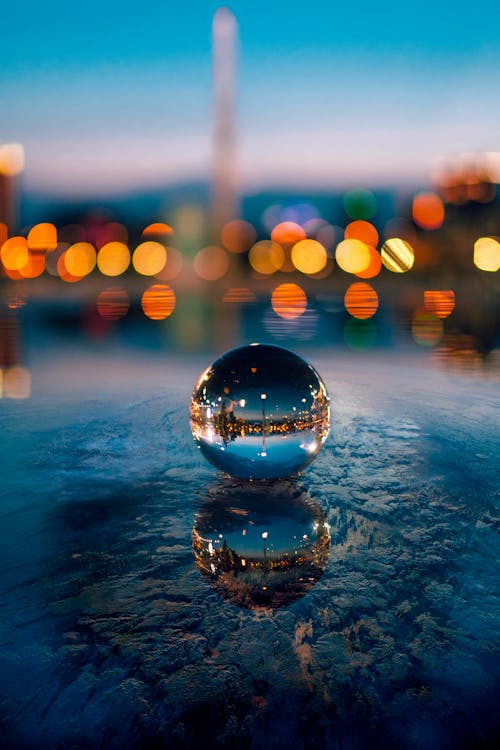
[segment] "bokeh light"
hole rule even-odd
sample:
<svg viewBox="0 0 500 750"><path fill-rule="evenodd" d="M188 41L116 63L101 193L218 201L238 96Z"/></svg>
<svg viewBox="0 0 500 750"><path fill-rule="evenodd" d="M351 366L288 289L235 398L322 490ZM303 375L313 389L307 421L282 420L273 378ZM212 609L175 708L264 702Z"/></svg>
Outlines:
<svg viewBox="0 0 500 750"><path fill-rule="evenodd" d="M379 237L378 233L374 225L367 221L363 220L357 220L348 224L345 229L344 236L345 239L358 239L370 246L376 247L378 243Z"/></svg>
<svg viewBox="0 0 500 750"><path fill-rule="evenodd" d="M323 245L316 240L310 239L304 239L294 245L291 252L291 259L296 269L305 274L316 274L323 270L327 262L327 254Z"/></svg>
<svg viewBox="0 0 500 750"><path fill-rule="evenodd" d="M364 350L370 348L376 343L377 337L377 329L375 324L370 320L363 320L352 318L343 326L343 337L346 344L351 350Z"/></svg>
<svg viewBox="0 0 500 750"><path fill-rule="evenodd" d="M26 279L31 278L31 279L39 277L45 271L45 254L37 252L36 253L28 252L28 258L26 264L19 269L19 272L22 277Z"/></svg>
<svg viewBox="0 0 500 750"><path fill-rule="evenodd" d="M15 177L23 171L24 167L24 149L22 145L18 143L9 143L0 146L0 175L7 177Z"/></svg>
<svg viewBox="0 0 500 750"><path fill-rule="evenodd" d="M379 302L377 292L369 284L362 282L357 282L350 285L345 294L344 299L344 305L349 314L355 318L363 320L371 318L377 311Z"/></svg>
<svg viewBox="0 0 500 750"><path fill-rule="evenodd" d="M27 399L31 394L31 376L29 371L26 367L19 365L16 365L0 370L0 394L7 398L16 399Z"/></svg>
<svg viewBox="0 0 500 750"><path fill-rule="evenodd" d="M126 244L116 241L112 241L102 246L99 251L97 257L97 264L100 271L103 275L110 276L118 276L124 273L130 265L130 253Z"/></svg>
<svg viewBox="0 0 500 750"><path fill-rule="evenodd" d="M285 260L285 254L281 245L270 240L263 240L253 245L249 253L249 261L253 269L257 272L264 275L270 275L281 269Z"/></svg>
<svg viewBox="0 0 500 750"><path fill-rule="evenodd" d="M109 287L99 292L96 301L96 309L100 316L105 320L114 321L123 318L128 312L130 305L128 293L122 288L117 286L115 287Z"/></svg>
<svg viewBox="0 0 500 750"><path fill-rule="evenodd" d="M433 313L429 312L423 307L414 311L412 322L412 336L417 344L427 347L432 347L438 345L443 336L443 323L442 319Z"/></svg>
<svg viewBox="0 0 500 750"><path fill-rule="evenodd" d="M246 221L235 219L225 224L221 231L221 244L229 251L235 253L242 253L248 251L256 239L256 232L252 224Z"/></svg>
<svg viewBox="0 0 500 750"><path fill-rule="evenodd" d="M45 222L34 225L29 232L27 238L27 243L30 250L37 251L50 251L55 249L58 241L56 228L54 224Z"/></svg>
<svg viewBox="0 0 500 750"><path fill-rule="evenodd" d="M152 320L162 320L170 316L174 311L176 304L176 297L174 292L168 285L158 284L154 284L147 289L143 294L141 300L141 305L145 315Z"/></svg>
<svg viewBox="0 0 500 750"><path fill-rule="evenodd" d="M274 227L271 233L271 240L283 246L291 246L306 238L306 233L302 226L292 221L284 221Z"/></svg>
<svg viewBox="0 0 500 750"><path fill-rule="evenodd" d="M500 266L500 243L497 238L489 237L480 237L474 244L474 254L473 258L475 266L482 271L495 272L499 270Z"/></svg>
<svg viewBox="0 0 500 750"><path fill-rule="evenodd" d="M369 265L362 271L356 273L355 275L359 277L364 279L368 279L376 277L380 272L382 267L382 263L380 254L373 246L367 245L370 254L370 258Z"/></svg>
<svg viewBox="0 0 500 750"><path fill-rule="evenodd" d="M132 264L137 273L147 276L151 276L161 273L167 262L167 251L161 243L154 241L147 241L138 245L134 251L132 258Z"/></svg>
<svg viewBox="0 0 500 750"><path fill-rule="evenodd" d="M414 263L414 252L412 246L406 241L400 238L390 238L385 241L382 247L381 258L383 265L390 271L398 273L404 273L411 269Z"/></svg>
<svg viewBox="0 0 500 750"><path fill-rule="evenodd" d="M271 298L272 308L276 314L285 319L291 319L296 318L303 314L307 306L307 298L305 292L299 285L292 283L285 283L277 286L273 291Z"/></svg>
<svg viewBox="0 0 500 750"><path fill-rule="evenodd" d="M161 271L155 274L156 278L161 281L169 281L175 279L181 273L183 265L183 258L178 249L172 246L166 246L165 248L167 255L167 260L165 265Z"/></svg>
<svg viewBox="0 0 500 750"><path fill-rule="evenodd" d="M96 263L96 252L93 246L87 242L80 242L72 245L67 249L64 255L64 265L67 273L74 277L81 278L89 274L94 270Z"/></svg>
<svg viewBox="0 0 500 750"><path fill-rule="evenodd" d="M369 190L359 188L355 188L346 192L343 198L343 203L346 214L354 220L369 220L374 216L377 210L377 201L375 195Z"/></svg>
<svg viewBox="0 0 500 750"><path fill-rule="evenodd" d="M455 306L455 294L453 290L426 290L424 293L424 309L440 318L446 318L452 313Z"/></svg>
<svg viewBox="0 0 500 750"><path fill-rule="evenodd" d="M173 234L173 228L165 223L161 222L155 222L150 224L143 229L142 234L145 237L152 237L156 238L163 237L163 238L168 237Z"/></svg>
<svg viewBox="0 0 500 750"><path fill-rule="evenodd" d="M209 246L201 249L196 255L193 261L193 266L195 271L200 278L209 281L215 281L220 279L225 276L229 269L229 256L225 250L217 246Z"/></svg>
<svg viewBox="0 0 500 750"><path fill-rule="evenodd" d="M356 274L367 270L370 265L371 259L370 251L365 243L357 239L347 239L340 242L337 246L335 253L335 258L337 263L342 270L348 273Z"/></svg>
<svg viewBox="0 0 500 750"><path fill-rule="evenodd" d="M416 195L413 200L412 207L412 217L416 224L422 228L432 230L439 228L442 224L444 220L445 212L443 203L440 197L434 193L430 192L424 192Z"/></svg>
<svg viewBox="0 0 500 750"><path fill-rule="evenodd" d="M57 272L60 278L64 281L68 283L75 283L80 281L84 277L70 273L66 266L66 256L67 250L60 254L57 263Z"/></svg>
<svg viewBox="0 0 500 750"><path fill-rule="evenodd" d="M234 287L229 289L224 293L223 300L224 303L242 304L256 301L256 296L254 292L247 287Z"/></svg>
<svg viewBox="0 0 500 750"><path fill-rule="evenodd" d="M29 257L29 252L27 242L25 238L21 236L15 236L6 240L3 244L0 250L0 256L3 266L8 271L15 271L19 272L22 267L27 265Z"/></svg>

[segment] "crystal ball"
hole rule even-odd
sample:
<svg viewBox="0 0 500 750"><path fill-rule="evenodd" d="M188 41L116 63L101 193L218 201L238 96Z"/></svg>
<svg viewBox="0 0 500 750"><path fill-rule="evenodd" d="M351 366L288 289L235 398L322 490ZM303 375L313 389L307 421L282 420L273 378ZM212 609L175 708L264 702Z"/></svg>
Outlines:
<svg viewBox="0 0 500 750"><path fill-rule="evenodd" d="M322 509L303 489L288 481L267 485L243 482L210 490L205 503L196 516L192 536L193 550L197 567L213 589L223 598L232 604L250 609L275 608L287 605L308 593L314 587L326 567L330 550L330 527Z"/></svg>
<svg viewBox="0 0 500 750"><path fill-rule="evenodd" d="M316 370L298 355L284 348L263 344L252 344L227 351L202 373L195 386L190 405L190 424L193 436L199 448L207 460L227 474L243 479L274 479L287 477L305 468L316 456L327 438L330 422L330 403L325 385Z"/></svg>

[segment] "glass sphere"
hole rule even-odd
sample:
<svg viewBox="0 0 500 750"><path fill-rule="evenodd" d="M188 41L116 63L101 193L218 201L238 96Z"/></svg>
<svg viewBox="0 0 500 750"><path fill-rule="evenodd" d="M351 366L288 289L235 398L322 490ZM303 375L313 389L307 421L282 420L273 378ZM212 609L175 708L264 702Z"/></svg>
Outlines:
<svg viewBox="0 0 500 750"><path fill-rule="evenodd" d="M217 593L232 604L248 608L275 608L289 604L309 592L315 585L325 569L330 549L330 527L322 510L302 489L288 482L264 486L246 483L220 488L208 493L208 499L197 515L192 533L193 550L197 567Z"/></svg>
<svg viewBox="0 0 500 750"><path fill-rule="evenodd" d="M281 347L261 344L253 344L228 351L213 363L200 377L193 392L190 408L190 423L193 436L206 459L229 475L247 479L269 479L286 477L304 468L315 458L327 437L330 423L330 404L325 385L314 368L297 355Z"/></svg>

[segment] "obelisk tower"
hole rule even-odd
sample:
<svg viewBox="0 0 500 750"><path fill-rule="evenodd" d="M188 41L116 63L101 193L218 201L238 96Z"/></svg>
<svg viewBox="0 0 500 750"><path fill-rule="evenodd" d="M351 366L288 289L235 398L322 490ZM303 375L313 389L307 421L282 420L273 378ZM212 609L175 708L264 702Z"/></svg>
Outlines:
<svg viewBox="0 0 500 750"><path fill-rule="evenodd" d="M212 230L214 242L219 242L220 230L226 222L239 216L239 204L236 180L236 149L235 136L236 126L235 103L235 78L237 35L237 22L231 11L226 7L219 7L214 15L212 28L213 60L213 168L212 191Z"/></svg>

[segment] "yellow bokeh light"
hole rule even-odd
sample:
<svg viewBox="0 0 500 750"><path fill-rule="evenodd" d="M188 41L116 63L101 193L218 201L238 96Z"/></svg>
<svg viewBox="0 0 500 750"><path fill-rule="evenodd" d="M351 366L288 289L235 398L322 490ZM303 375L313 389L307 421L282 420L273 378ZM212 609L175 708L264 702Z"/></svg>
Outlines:
<svg viewBox="0 0 500 750"><path fill-rule="evenodd" d="M296 269L305 274L312 274L319 273L325 266L327 262L327 254L323 245L318 241L311 239L304 239L295 244L292 249L291 254L292 261Z"/></svg>
<svg viewBox="0 0 500 750"><path fill-rule="evenodd" d="M382 246L381 259L384 266L390 271L398 273L404 273L411 269L414 263L414 252L412 246L405 240L398 238L392 238L386 240Z"/></svg>
<svg viewBox="0 0 500 750"><path fill-rule="evenodd" d="M273 290L271 300L272 306L275 313L279 316L285 319L293 319L298 317L305 312L307 305L307 298L305 293L301 287L296 284L290 283L286 283L278 286Z"/></svg>
<svg viewBox="0 0 500 750"><path fill-rule="evenodd" d="M81 278L92 272L96 264L96 252L94 248L90 243L84 242L79 242L70 246L66 251L64 255L64 265L66 270L71 276Z"/></svg>
<svg viewBox="0 0 500 750"><path fill-rule="evenodd" d="M200 250L195 257L193 263L194 269L198 276L207 281L215 281L223 277L227 272L229 268L229 257L225 250L217 246L208 246Z"/></svg>
<svg viewBox="0 0 500 750"><path fill-rule="evenodd" d="M66 259L66 250L59 257L57 263L57 272L60 278L64 281L68 283L74 283L79 281L84 277L80 276L76 276L70 273L66 267L65 261Z"/></svg>
<svg viewBox="0 0 500 750"><path fill-rule="evenodd" d="M130 253L128 247L123 243L114 241L106 244L101 247L97 256L97 264L100 271L103 275L112 276L117 276L123 274L127 269L130 263Z"/></svg>
<svg viewBox="0 0 500 750"><path fill-rule="evenodd" d="M340 268L346 272L356 274L364 271L369 267L371 258L368 246L360 240L352 238L341 241L337 246L335 253L336 261Z"/></svg>
<svg viewBox="0 0 500 750"><path fill-rule="evenodd" d="M424 309L440 318L446 318L451 314L455 306L455 295L453 290L426 290L424 293Z"/></svg>
<svg viewBox="0 0 500 750"><path fill-rule="evenodd" d="M30 250L39 251L51 251L55 249L58 241L57 236L57 231L55 225L50 223L39 223L30 230L27 237L27 243Z"/></svg>
<svg viewBox="0 0 500 750"><path fill-rule="evenodd" d="M22 145L18 143L11 143L0 146L0 174L9 177L13 177L21 173L24 168L24 149Z"/></svg>
<svg viewBox="0 0 500 750"><path fill-rule="evenodd" d="M274 273L282 267L285 260L285 254L281 245L271 240L262 240L253 245L249 253L249 261L253 269L257 272L264 275L270 275Z"/></svg>
<svg viewBox="0 0 500 750"><path fill-rule="evenodd" d="M145 291L142 296L141 301L142 308L146 316L153 320L162 320L170 316L175 309L176 301L175 293L168 285L154 284Z"/></svg>
<svg viewBox="0 0 500 750"><path fill-rule="evenodd" d="M225 224L221 231L221 242L224 247L231 252L236 253L242 253L247 251L255 241L256 237L256 232L252 224L245 221L236 219Z"/></svg>
<svg viewBox="0 0 500 750"><path fill-rule="evenodd" d="M167 251L161 243L154 241L146 241L137 246L133 254L132 261L134 268L139 274L147 276L152 276L161 272L167 263Z"/></svg>
<svg viewBox="0 0 500 750"><path fill-rule="evenodd" d="M20 269L28 263L29 256L29 252L26 240L23 236L14 236L5 241L2 246L0 252L0 258L6 270L13 271L20 271Z"/></svg>
<svg viewBox="0 0 500 750"><path fill-rule="evenodd" d="M500 242L496 239L492 237L481 237L474 243L474 263L477 268L484 271L495 272L499 270L500 266Z"/></svg>

